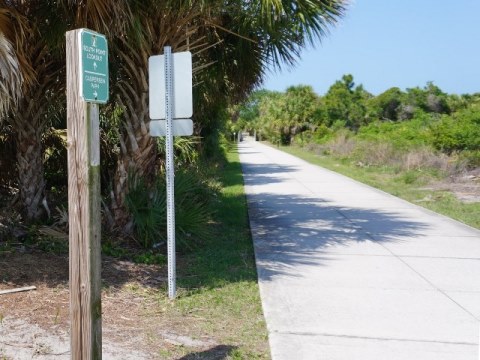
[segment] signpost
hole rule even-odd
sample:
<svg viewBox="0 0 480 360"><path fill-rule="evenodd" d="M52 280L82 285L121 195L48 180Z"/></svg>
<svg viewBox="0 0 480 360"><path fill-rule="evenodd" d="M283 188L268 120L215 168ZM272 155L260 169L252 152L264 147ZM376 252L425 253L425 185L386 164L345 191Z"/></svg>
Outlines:
<svg viewBox="0 0 480 360"><path fill-rule="evenodd" d="M66 32L67 105L68 187L69 236L69 266L71 337L71 358L75 360L102 359L101 298L101 267L100 170L99 121L99 103L106 103L108 99L108 48L105 36L86 29L79 29Z"/></svg>
<svg viewBox="0 0 480 360"><path fill-rule="evenodd" d="M168 293L170 300L176 297L175 225L174 176L173 136L187 136L193 134L193 122L187 118L191 117L193 112L192 89L192 60L190 52L171 53L171 47L167 46L164 49L164 55L149 57L149 75L150 131L150 136L166 136L166 181L167 203L167 235L168 269Z"/></svg>

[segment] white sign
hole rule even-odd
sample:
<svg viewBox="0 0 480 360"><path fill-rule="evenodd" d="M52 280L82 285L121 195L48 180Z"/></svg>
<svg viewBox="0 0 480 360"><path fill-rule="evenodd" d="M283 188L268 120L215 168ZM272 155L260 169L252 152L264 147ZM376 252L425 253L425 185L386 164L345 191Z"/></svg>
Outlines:
<svg viewBox="0 0 480 360"><path fill-rule="evenodd" d="M193 121L190 119L176 119L172 121L173 132L173 136L191 136L193 133ZM166 120L152 120L150 123L150 135L154 137L166 136Z"/></svg>
<svg viewBox="0 0 480 360"><path fill-rule="evenodd" d="M192 57L190 52L181 52L177 53L173 53L173 96L174 100L173 109L173 118L177 119L181 118L186 119L191 117L193 113L192 80ZM165 92L165 74L164 55L159 55L149 57L149 113L151 119L166 119Z"/></svg>

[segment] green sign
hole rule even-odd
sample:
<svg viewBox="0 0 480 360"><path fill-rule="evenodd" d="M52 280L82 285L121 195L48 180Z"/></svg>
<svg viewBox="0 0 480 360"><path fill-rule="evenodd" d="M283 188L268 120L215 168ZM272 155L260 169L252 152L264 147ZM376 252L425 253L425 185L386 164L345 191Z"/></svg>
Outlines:
<svg viewBox="0 0 480 360"><path fill-rule="evenodd" d="M82 29L79 34L80 52L80 65L81 69L80 73L81 79L80 83L81 89L80 93L85 102L107 103L109 96L109 83L108 60L108 44L105 36L87 29Z"/></svg>

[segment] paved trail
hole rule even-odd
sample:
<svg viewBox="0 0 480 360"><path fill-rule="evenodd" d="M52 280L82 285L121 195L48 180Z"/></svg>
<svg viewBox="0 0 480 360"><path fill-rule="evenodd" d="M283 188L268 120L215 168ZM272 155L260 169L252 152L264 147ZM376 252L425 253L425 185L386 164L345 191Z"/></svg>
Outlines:
<svg viewBox="0 0 480 360"><path fill-rule="evenodd" d="M480 232L448 218L436 214L332 172L310 164L270 147L251 141L241 142L239 149L249 206L249 213L254 242L261 295L274 360L301 360L305 359L334 360L479 360L480 280Z"/></svg>

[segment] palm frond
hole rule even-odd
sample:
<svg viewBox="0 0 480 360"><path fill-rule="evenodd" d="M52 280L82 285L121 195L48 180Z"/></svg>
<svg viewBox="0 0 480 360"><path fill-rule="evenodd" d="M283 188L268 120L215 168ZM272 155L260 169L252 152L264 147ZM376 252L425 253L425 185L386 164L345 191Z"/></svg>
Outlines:
<svg viewBox="0 0 480 360"><path fill-rule="evenodd" d="M23 79L19 64L12 45L2 33L0 33L0 121L13 105L17 104L21 94Z"/></svg>

